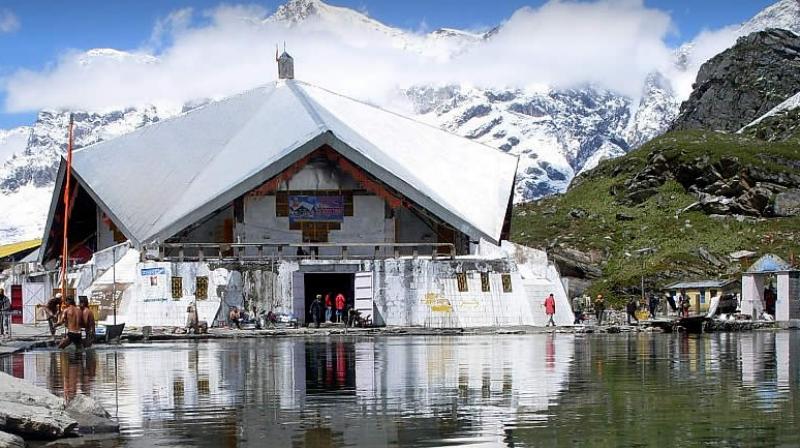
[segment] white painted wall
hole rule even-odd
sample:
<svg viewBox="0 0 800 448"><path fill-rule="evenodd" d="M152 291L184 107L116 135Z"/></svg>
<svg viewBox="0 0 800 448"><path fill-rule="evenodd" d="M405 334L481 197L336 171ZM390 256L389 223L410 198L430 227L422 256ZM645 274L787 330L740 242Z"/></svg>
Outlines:
<svg viewBox="0 0 800 448"><path fill-rule="evenodd" d="M209 280L207 300L197 300L199 320L213 323L222 304L230 301L235 305L241 305L241 275L237 272L230 272L225 269L218 269L211 271L206 263L180 263L146 262L136 264L135 283L123 296L117 320L131 326L185 326L187 319L186 309L189 304L195 301L196 276L207 276ZM179 299L172 299L171 276L182 276L183 296ZM157 272L152 275L144 275L144 272ZM154 284L150 277L155 277ZM239 283L237 288L237 278Z"/></svg>
<svg viewBox="0 0 800 448"><path fill-rule="evenodd" d="M742 292L741 313L750 316L760 317L764 310L763 296L764 284L764 277L746 273L742 278Z"/></svg>
<svg viewBox="0 0 800 448"><path fill-rule="evenodd" d="M334 243L357 242L394 242L394 219L385 219L385 202L377 196L365 196L355 195L353 199L354 212L352 217L346 216L341 224L341 230L334 230L329 232L329 242ZM289 217L275 217L275 196L245 197L244 208L244 224L239 226L235 232L243 237L241 242L288 244L302 242L302 232L298 230L289 230ZM370 255L374 253L374 248L349 248L349 253L355 255ZM320 250L320 255L339 255L340 249ZM255 249L249 249L246 255L256 255ZM265 254L274 254L269 252L265 249ZM388 255L388 250L382 253Z"/></svg>
<svg viewBox="0 0 800 448"><path fill-rule="evenodd" d="M790 276L788 272L782 272L777 274L777 298L775 306L775 321L789 321L790 317Z"/></svg>

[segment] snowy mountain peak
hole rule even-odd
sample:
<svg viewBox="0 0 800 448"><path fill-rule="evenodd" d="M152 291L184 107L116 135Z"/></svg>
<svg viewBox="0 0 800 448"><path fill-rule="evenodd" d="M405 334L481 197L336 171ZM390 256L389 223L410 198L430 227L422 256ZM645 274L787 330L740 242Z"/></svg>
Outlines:
<svg viewBox="0 0 800 448"><path fill-rule="evenodd" d="M328 6L318 0L291 0L286 3L278 7L276 12L267 20L277 22L287 22L292 24L301 22L319 13L320 8L324 8Z"/></svg>
<svg viewBox="0 0 800 448"><path fill-rule="evenodd" d="M402 32L401 31L387 26L375 20L360 12L348 8L333 6L318 0L289 0L288 2L278 7L275 13L266 19L266 22L281 23L291 26L298 25L313 19L341 26L360 26L394 35Z"/></svg>
<svg viewBox="0 0 800 448"><path fill-rule="evenodd" d="M739 35L745 35L770 28L778 28L792 31L797 34L800 34L800 0L781 0L765 9L748 21L741 25Z"/></svg>

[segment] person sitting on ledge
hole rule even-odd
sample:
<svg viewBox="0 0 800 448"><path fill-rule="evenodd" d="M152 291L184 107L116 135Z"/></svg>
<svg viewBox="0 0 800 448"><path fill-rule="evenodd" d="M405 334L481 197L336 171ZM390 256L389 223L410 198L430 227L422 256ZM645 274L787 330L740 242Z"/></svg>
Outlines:
<svg viewBox="0 0 800 448"><path fill-rule="evenodd" d="M241 316L239 311L237 307L233 306L235 307L231 307L229 315L229 319L231 326L231 327L236 326L237 329L241 330Z"/></svg>

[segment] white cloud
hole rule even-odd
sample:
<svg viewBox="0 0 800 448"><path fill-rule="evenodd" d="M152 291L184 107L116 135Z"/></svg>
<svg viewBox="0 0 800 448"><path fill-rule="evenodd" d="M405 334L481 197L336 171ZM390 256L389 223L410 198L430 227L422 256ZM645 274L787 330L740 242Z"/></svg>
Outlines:
<svg viewBox="0 0 800 448"><path fill-rule="evenodd" d="M19 19L10 9L0 8L0 33L11 33L15 32L19 30L21 26Z"/></svg>
<svg viewBox="0 0 800 448"><path fill-rule="evenodd" d="M676 94L681 98L687 98L692 92L692 86L696 79L697 74L702 64L718 54L734 45L737 39L746 33L737 25L715 30L704 30L690 43L683 48L686 59L682 68L672 68L666 71L673 84Z"/></svg>
<svg viewBox="0 0 800 448"><path fill-rule="evenodd" d="M307 20L294 28L264 20L267 11L253 6L224 6L208 12L200 25L189 10L179 10L155 24L153 32L155 47L133 51L134 56L105 55L88 59L84 53L75 51L65 55L51 67L42 71L20 70L5 80L6 110L14 112L51 108L102 109L150 103L179 104L192 99L229 95L276 79L274 45L286 41L288 50L295 58L297 78L381 104L392 101L397 87L421 83L465 83L474 85L527 87L545 84L563 87L592 83L636 97L647 73L671 64L673 55L663 39L673 30L669 14L643 6L642 0L600 0L593 3L552 0L540 8L522 8L506 21L500 32L484 44L450 58L451 53L463 48L463 42L430 39L418 32L393 33L348 13Z"/></svg>
<svg viewBox="0 0 800 448"><path fill-rule="evenodd" d="M165 17L157 20L152 31L149 44L154 48L161 48L164 43L165 38L179 34L185 30L190 26L193 13L193 8L182 8L172 12Z"/></svg>

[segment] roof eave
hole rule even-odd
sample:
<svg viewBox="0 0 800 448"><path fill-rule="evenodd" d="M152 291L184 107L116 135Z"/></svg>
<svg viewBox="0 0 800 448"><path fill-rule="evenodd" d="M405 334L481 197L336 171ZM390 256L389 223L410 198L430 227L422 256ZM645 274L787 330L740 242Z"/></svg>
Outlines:
<svg viewBox="0 0 800 448"><path fill-rule="evenodd" d="M47 219L45 223L44 232L42 239L41 249L38 257L38 261L40 264L44 263L44 258L49 240L49 236L52 229L53 220L54 218L63 185L65 168L65 160L62 155L60 160L54 188L48 213Z"/></svg>

